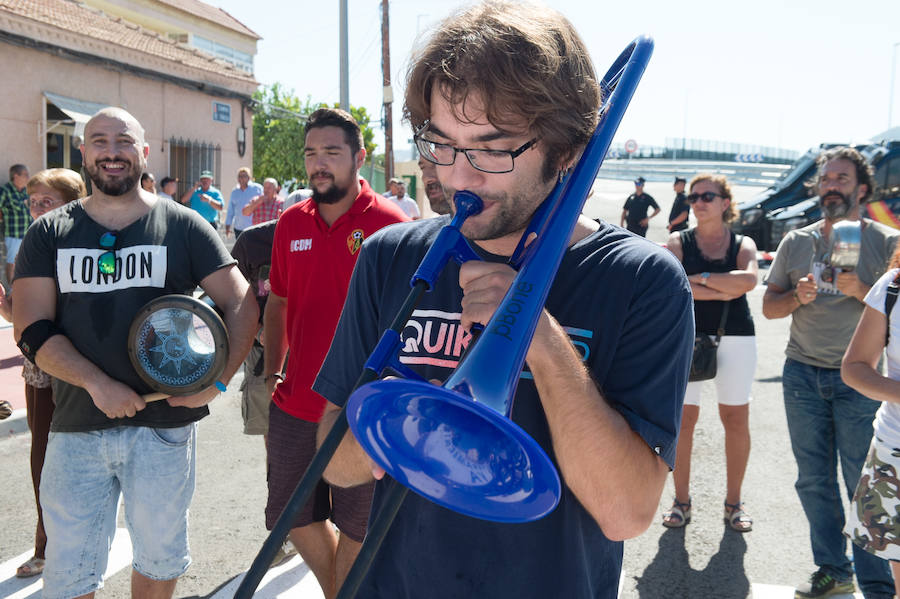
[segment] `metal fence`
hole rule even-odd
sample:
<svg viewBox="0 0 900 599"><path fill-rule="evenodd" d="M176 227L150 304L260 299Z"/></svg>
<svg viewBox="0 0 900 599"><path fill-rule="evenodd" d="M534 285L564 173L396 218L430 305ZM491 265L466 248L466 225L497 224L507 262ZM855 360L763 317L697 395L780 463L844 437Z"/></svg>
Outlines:
<svg viewBox="0 0 900 599"><path fill-rule="evenodd" d="M791 165L773 164L749 164L715 161L694 161L647 159L630 159L626 160L606 159L598 174L598 178L632 180L640 176L649 181L673 181L677 175L689 180L698 173L709 173L725 175L731 183L767 187L782 177Z"/></svg>
<svg viewBox="0 0 900 599"><path fill-rule="evenodd" d="M740 162L775 164L792 164L801 153L781 148L702 139L682 138L666 138L665 146L639 145L630 154L626 148L626 144L612 145L609 154L611 158L622 158L647 159Z"/></svg>
<svg viewBox="0 0 900 599"><path fill-rule="evenodd" d="M213 172L213 183L215 187L222 188L218 178L221 174L221 145L198 141L172 137L169 141L169 151L170 161L169 176L179 179L176 200L180 198L190 186L198 182L201 172L207 170Z"/></svg>

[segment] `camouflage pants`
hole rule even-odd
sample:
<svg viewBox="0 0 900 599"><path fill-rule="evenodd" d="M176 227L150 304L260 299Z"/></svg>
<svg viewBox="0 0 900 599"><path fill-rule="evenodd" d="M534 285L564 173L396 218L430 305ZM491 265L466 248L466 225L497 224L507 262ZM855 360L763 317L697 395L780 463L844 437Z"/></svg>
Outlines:
<svg viewBox="0 0 900 599"><path fill-rule="evenodd" d="M853 497L844 531L851 541L868 552L884 559L900 560L900 479L897 472L900 467L900 449L893 449L874 436Z"/></svg>

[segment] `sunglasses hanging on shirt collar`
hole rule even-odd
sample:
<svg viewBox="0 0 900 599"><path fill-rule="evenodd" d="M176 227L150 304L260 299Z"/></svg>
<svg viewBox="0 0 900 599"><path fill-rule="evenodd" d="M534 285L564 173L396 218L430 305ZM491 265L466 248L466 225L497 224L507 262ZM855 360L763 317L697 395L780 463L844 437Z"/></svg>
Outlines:
<svg viewBox="0 0 900 599"><path fill-rule="evenodd" d="M108 251L100 255L98 259L98 268L101 273L109 275L115 275L116 271L116 256L115 251L117 240L117 232L107 232L100 236L99 243L100 247Z"/></svg>

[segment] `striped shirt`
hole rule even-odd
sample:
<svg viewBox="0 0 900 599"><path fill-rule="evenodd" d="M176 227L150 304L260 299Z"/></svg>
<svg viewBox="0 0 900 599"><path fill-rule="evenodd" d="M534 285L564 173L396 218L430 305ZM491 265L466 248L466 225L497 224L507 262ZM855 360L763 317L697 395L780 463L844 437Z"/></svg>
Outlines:
<svg viewBox="0 0 900 599"><path fill-rule="evenodd" d="M25 233L32 220L27 192L24 188L20 191L16 189L12 182L9 182L0 189L0 210L2 217L5 237L24 239Z"/></svg>

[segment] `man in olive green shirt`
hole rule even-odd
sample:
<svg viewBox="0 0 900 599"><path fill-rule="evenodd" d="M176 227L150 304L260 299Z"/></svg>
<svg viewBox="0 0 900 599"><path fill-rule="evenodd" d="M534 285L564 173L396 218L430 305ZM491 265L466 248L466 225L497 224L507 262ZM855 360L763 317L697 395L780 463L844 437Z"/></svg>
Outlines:
<svg viewBox="0 0 900 599"><path fill-rule="evenodd" d="M888 563L853 544L853 563L846 556L846 541L843 535L844 515L837 477L838 454L848 498L853 496L873 433L872 421L880 403L867 398L843 383L840 373L841 360L865 305L862 301L872 284L884 273L900 232L873 221L859 219L859 204L870 196L874 185L871 167L857 151L847 147L831 149L819 156L817 187L824 219L797 231L790 232L780 244L766 281L767 287L763 300L763 314L768 318L792 317L783 375L784 400L791 443L798 468L796 488L809 524L813 557L818 570L795 592L797 598L822 597L837 593L852 593L854 570L865 599L892 598L894 588ZM831 266L825 259L834 224L839 221L860 222L860 256L856 268L842 271Z"/></svg>

